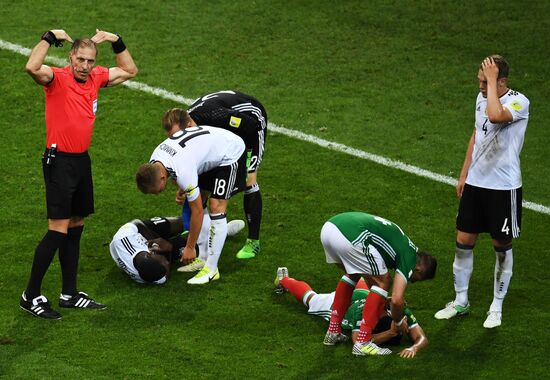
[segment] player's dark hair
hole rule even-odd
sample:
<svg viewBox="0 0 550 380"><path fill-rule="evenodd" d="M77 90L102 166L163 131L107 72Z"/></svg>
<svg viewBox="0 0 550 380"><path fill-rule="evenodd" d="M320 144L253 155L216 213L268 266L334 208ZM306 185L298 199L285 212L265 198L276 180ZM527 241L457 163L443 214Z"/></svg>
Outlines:
<svg viewBox="0 0 550 380"><path fill-rule="evenodd" d="M171 130L174 124L178 124L180 129L184 129L188 123L192 120L187 111L179 108L173 108L165 112L162 119L162 124L163 128L167 131Z"/></svg>
<svg viewBox="0 0 550 380"><path fill-rule="evenodd" d="M498 74L497 79L506 78L508 78L509 72L509 65L505 58L500 55L496 54L494 54L487 57L488 58L492 58L499 70ZM481 63L480 65L480 70L481 68Z"/></svg>
<svg viewBox="0 0 550 380"><path fill-rule="evenodd" d="M79 38L74 41L71 48L71 54L75 54L79 48L83 47L90 48L94 49L96 53L96 57L98 53L97 47L95 42L88 38Z"/></svg>
<svg viewBox="0 0 550 380"><path fill-rule="evenodd" d="M162 263L147 254L147 252L141 252L137 254L133 258L134 265L142 279L147 282L154 282L159 280L163 278L166 274L166 268L162 264Z"/></svg>
<svg viewBox="0 0 550 380"><path fill-rule="evenodd" d="M142 192L146 194L152 193L153 189L155 189L158 184L159 175L157 167L153 164L148 163L140 166L136 174L136 182L138 189Z"/></svg>
<svg viewBox="0 0 550 380"><path fill-rule="evenodd" d="M429 253L418 251L416 261L417 265L419 265L423 280L434 279L437 267L437 262L436 258Z"/></svg>

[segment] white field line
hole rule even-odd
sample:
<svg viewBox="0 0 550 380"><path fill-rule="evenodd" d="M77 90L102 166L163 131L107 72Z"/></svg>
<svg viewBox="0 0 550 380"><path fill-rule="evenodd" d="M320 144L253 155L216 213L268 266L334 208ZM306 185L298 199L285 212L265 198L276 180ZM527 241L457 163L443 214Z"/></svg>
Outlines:
<svg viewBox="0 0 550 380"><path fill-rule="evenodd" d="M438 182L450 185L455 186L457 182L454 178L429 171L415 166L357 149L341 144L322 139L315 136L294 130L279 126L270 122L269 127L270 131L285 135L296 139L317 145L335 151L348 154L359 158L364 159L392 168L401 170L414 175L431 179ZM174 102L190 105L194 99L184 97L170 92L164 89L150 86L146 84L134 81L128 81L123 83L126 86L131 89L146 92ZM30 55L31 49L26 48L0 39L0 48L7 50L26 56ZM550 207L524 200L523 207L544 214L550 215ZM56 66L63 66L67 64L67 59L63 59L51 56L47 56L45 61Z"/></svg>

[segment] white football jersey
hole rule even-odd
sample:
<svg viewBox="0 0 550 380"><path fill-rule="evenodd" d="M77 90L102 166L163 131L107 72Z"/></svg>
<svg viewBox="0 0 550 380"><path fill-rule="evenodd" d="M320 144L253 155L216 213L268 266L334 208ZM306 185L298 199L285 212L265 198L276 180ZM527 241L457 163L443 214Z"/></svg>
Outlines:
<svg viewBox="0 0 550 380"><path fill-rule="evenodd" d="M117 231L110 244L110 252L113 259L119 268L126 272L131 278L137 282L141 283L145 282L140 276L133 263L134 256L138 253L143 251L148 252L147 240L138 231L138 227L132 223L126 223ZM164 284L167 279L166 275L162 278L154 282L156 284Z"/></svg>
<svg viewBox="0 0 550 380"><path fill-rule="evenodd" d="M476 101L475 124L475 142L472 157L472 162L469 169L466 182L471 185L484 188L500 190L507 190L516 189L522 186L520 163L520 154L523 144L529 116L529 100L522 94L511 89L499 99L501 104L510 111L513 117L513 121L508 123L494 124L489 121L486 110L487 106L487 100L480 92Z"/></svg>
<svg viewBox="0 0 550 380"><path fill-rule="evenodd" d="M242 139L235 134L224 129L207 126L196 126L179 131L159 145L154 151L149 162L158 161L162 163L170 175L177 183L179 187L187 193L187 200L192 201L199 197L198 176L217 167L230 165L238 161L244 152L245 145Z"/></svg>

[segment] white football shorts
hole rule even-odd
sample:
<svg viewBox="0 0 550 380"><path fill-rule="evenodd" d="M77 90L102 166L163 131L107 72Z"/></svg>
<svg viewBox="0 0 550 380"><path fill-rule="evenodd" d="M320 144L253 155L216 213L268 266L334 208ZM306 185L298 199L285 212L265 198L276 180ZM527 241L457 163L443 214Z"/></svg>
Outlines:
<svg viewBox="0 0 550 380"><path fill-rule="evenodd" d="M315 293L309 301L308 314L318 316L330 322L331 312L331 308L334 301L335 292L331 292L333 293L328 293L317 294Z"/></svg>
<svg viewBox="0 0 550 380"><path fill-rule="evenodd" d="M376 248L372 245L368 246L368 252L364 252L358 247L353 246L351 243L334 224L330 222L326 222L323 226L321 232L321 241L325 251L326 259L327 263L336 264L343 264L347 274L358 274L371 275L374 273L381 275L387 274L388 270L382 257ZM377 267L377 271L372 269Z"/></svg>

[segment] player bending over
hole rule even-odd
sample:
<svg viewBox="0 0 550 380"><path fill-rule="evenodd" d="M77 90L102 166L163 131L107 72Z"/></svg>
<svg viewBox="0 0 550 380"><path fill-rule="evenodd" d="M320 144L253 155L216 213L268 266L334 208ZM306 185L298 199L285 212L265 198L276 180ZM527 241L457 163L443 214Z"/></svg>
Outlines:
<svg viewBox="0 0 550 380"><path fill-rule="evenodd" d="M370 291L366 298L359 333L352 349L353 355L388 355L392 352L388 349L379 347L372 339L372 332L384 307L391 285L392 295L390 303L392 318L398 328L404 321L404 295L408 283L434 278L437 265L435 258L427 253L420 251L399 226L381 217L359 212L347 212L332 217L324 225L321 231L321 239L325 252L327 262L335 264L346 271L336 289L329 327L324 339L324 345L334 345L348 339L341 332L341 323L350 304L353 292L358 281L362 277L370 284ZM389 273L389 269L395 269L393 280Z"/></svg>

